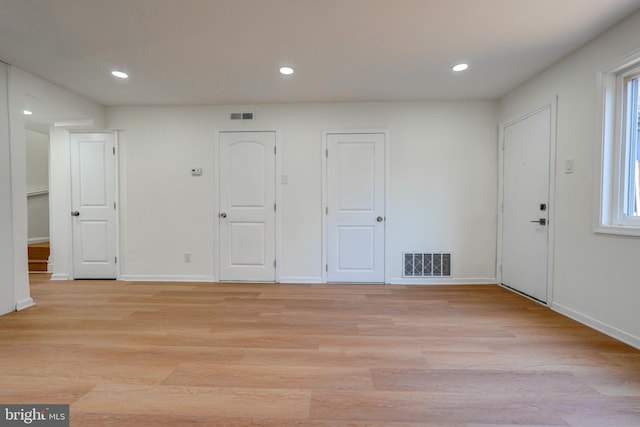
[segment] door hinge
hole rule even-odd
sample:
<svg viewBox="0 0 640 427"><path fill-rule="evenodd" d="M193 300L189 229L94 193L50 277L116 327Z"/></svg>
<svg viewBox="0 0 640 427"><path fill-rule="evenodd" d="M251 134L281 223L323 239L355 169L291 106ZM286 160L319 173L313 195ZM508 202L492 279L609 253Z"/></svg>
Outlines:
<svg viewBox="0 0 640 427"><path fill-rule="evenodd" d="M325 264L325 271L328 272L328 264Z"/></svg>
<svg viewBox="0 0 640 427"><path fill-rule="evenodd" d="M278 267L277 266L277 262L275 259L273 264L274 268Z"/></svg>
<svg viewBox="0 0 640 427"><path fill-rule="evenodd" d="M502 273L502 265L500 265L499 268L499 272Z"/></svg>
<svg viewBox="0 0 640 427"><path fill-rule="evenodd" d="M116 202L113 203L114 210L116 210Z"/></svg>
<svg viewBox="0 0 640 427"><path fill-rule="evenodd" d="M326 149L325 152L326 157L328 158L328 149Z"/></svg>
<svg viewBox="0 0 640 427"><path fill-rule="evenodd" d="M328 207L326 207L325 210L325 214L328 215Z"/></svg>
<svg viewBox="0 0 640 427"><path fill-rule="evenodd" d="M278 210L277 209L277 205L278 204L274 203L274 211Z"/></svg>
<svg viewBox="0 0 640 427"><path fill-rule="evenodd" d="M277 154L277 148L278 147L274 146L274 155Z"/></svg>
<svg viewBox="0 0 640 427"><path fill-rule="evenodd" d="M114 155L116 154L115 147L112 147L113 156Z"/></svg>
<svg viewBox="0 0 640 427"><path fill-rule="evenodd" d="M115 256L114 261L117 265L118 260L117 256L116 258Z"/></svg>

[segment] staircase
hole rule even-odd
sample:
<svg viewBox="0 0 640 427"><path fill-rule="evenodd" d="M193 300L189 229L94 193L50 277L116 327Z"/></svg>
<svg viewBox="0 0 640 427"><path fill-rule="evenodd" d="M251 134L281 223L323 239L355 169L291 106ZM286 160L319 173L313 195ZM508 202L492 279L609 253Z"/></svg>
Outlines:
<svg viewBox="0 0 640 427"><path fill-rule="evenodd" d="M48 268L48 261L50 250L49 242L45 242L41 243L36 243L28 245L28 263L30 272L47 272Z"/></svg>

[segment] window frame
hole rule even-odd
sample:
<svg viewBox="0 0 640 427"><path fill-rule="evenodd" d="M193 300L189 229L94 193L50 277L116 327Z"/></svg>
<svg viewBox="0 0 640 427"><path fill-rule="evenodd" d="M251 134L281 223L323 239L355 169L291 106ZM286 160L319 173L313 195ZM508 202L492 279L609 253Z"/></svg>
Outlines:
<svg viewBox="0 0 640 427"><path fill-rule="evenodd" d="M598 182L595 198L594 232L599 233L640 236L640 216L626 216L626 209L629 205L629 197L628 178L631 172L630 154L635 153L635 148L629 145L629 99L627 95L626 82L640 76L640 48L604 68L598 71L598 95L599 99L598 120L600 136L598 146L599 152L596 157L599 163L596 167Z"/></svg>

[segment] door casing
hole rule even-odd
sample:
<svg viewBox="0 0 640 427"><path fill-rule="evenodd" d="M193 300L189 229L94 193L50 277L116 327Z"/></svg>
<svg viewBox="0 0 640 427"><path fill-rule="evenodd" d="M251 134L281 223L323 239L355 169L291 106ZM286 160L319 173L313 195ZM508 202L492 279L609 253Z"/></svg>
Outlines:
<svg viewBox="0 0 640 427"><path fill-rule="evenodd" d="M385 157L384 162L384 194L385 218L384 241L384 283L389 283L390 271L389 242L389 230L391 214L389 205L390 195L390 181L389 177L390 163L390 139L388 130L384 129L353 129L339 130L325 130L322 134L322 199L322 255L321 274L323 283L328 283L328 277L327 266L329 257L328 248L328 222L327 218L328 198L328 179L327 164L328 136L335 134L383 134L385 143L384 153Z"/></svg>
<svg viewBox="0 0 640 427"><path fill-rule="evenodd" d="M114 152L113 156L114 166L113 180L115 208L114 211L114 238L115 246L114 255L118 261L115 262L115 279L120 279L120 254L119 248L120 244L119 239L119 211L120 207L119 198L119 187L118 182L119 170L118 155L119 151L118 140L118 132L105 130L103 131L87 131L69 132L69 142L71 146L71 139L73 135L82 134L98 135L101 134L109 134L113 135L114 141ZM70 280L78 278L76 272L75 257L74 228L72 223L70 229L71 233L70 237L71 249L71 269ZM74 208L73 203L73 194L72 194L69 212L69 221L73 222L73 218L70 214ZM71 172L71 179L73 179L73 175ZM90 277L93 278L101 278L99 277ZM71 167L73 168L72 160ZM74 186L71 183L71 188Z"/></svg>
<svg viewBox="0 0 640 427"><path fill-rule="evenodd" d="M546 302L542 302L523 293L519 293L532 300L547 306L551 306L553 301L553 273L555 222L555 186L556 162L557 96L550 101L526 113L500 123L498 141L499 147L498 214L496 270L497 283L502 284L503 237L503 230L504 216L503 212L504 200L504 136L506 128L518 122L540 113L546 109L550 109L550 132L549 155L548 209L547 220L548 233L547 244L547 295ZM514 290L506 287L506 289Z"/></svg>

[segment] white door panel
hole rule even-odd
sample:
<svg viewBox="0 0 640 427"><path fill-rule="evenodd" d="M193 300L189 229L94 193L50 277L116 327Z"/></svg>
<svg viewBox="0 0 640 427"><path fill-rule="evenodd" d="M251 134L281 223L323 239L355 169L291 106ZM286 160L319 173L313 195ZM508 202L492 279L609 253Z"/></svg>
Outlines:
<svg viewBox="0 0 640 427"><path fill-rule="evenodd" d="M328 261L327 280L333 282L384 282L385 194L385 143L384 134L328 134L327 139L328 156L327 161L327 257Z"/></svg>
<svg viewBox="0 0 640 427"><path fill-rule="evenodd" d="M73 269L75 278L96 278L103 279L116 278L116 216L115 193L115 137L113 133L74 134L70 136L71 148L71 158L73 230Z"/></svg>
<svg viewBox="0 0 640 427"><path fill-rule="evenodd" d="M220 281L275 281L275 132L221 132L220 137L220 166L219 171L220 193L219 236L220 240L219 251Z"/></svg>
<svg viewBox="0 0 640 427"><path fill-rule="evenodd" d="M550 178L551 108L545 108L538 112L504 127L503 132L504 141L503 158L503 203L502 228L502 283L507 286L543 302L547 301L548 276L549 188Z"/></svg>

